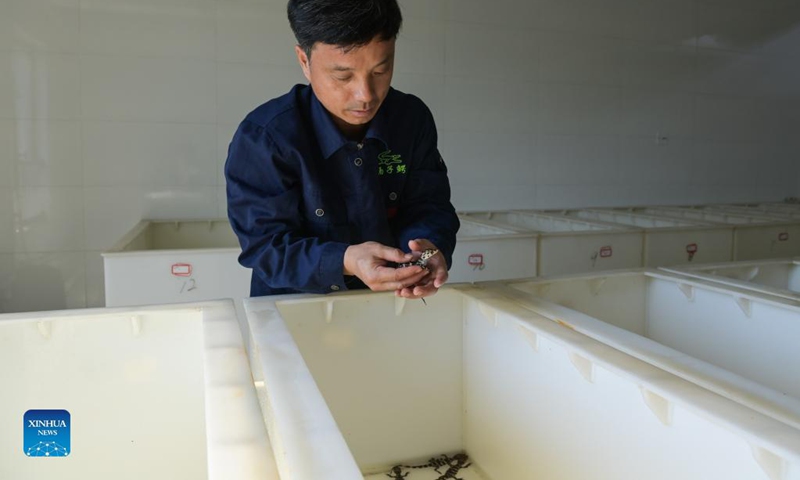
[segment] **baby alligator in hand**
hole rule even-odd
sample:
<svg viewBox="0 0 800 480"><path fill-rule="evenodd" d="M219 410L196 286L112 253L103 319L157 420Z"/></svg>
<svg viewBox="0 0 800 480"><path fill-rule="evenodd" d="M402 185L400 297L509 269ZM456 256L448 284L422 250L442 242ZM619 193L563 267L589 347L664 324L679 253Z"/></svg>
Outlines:
<svg viewBox="0 0 800 480"><path fill-rule="evenodd" d="M437 249L428 249L423 251L419 259L413 262L404 263L398 264L398 268L401 268L415 266L419 266L427 270L427 262L435 255L440 251Z"/></svg>
<svg viewBox="0 0 800 480"><path fill-rule="evenodd" d="M422 253L419 259L415 261L411 262L398 264L398 268L401 268L415 266L419 266L428 271L427 262L435 255L440 251L437 249L425 249ZM426 306L427 304L424 298L420 298ZM414 286L413 284L407 288L413 288Z"/></svg>

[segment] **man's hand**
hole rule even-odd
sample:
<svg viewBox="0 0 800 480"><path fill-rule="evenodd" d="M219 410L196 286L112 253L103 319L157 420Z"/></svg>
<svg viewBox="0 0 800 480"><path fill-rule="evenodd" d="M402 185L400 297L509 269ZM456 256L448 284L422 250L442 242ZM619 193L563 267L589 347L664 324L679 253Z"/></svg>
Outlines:
<svg viewBox="0 0 800 480"><path fill-rule="evenodd" d="M439 252L429 259L426 265L430 274L418 282L407 287L399 288L395 292L397 296L414 299L426 297L435 294L438 290L448 279L448 274L446 261L442 253ZM409 240L409 248L414 252L420 252L429 249L438 249L433 243L426 239ZM420 256L418 253L415 258Z"/></svg>
<svg viewBox="0 0 800 480"><path fill-rule="evenodd" d="M420 282L429 275L429 271L417 266L395 268L387 266L388 262L401 263L413 261L413 254L406 254L398 249L386 246L376 242L367 242L350 246L345 250L343 275L354 275L363 281L372 291L400 291Z"/></svg>

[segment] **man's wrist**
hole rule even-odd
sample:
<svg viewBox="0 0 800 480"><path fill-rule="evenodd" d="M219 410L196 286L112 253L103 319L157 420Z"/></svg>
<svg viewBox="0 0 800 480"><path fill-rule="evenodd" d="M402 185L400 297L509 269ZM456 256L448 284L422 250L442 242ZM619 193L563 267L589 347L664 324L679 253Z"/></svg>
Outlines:
<svg viewBox="0 0 800 480"><path fill-rule="evenodd" d="M344 254L342 264L342 270L344 276L353 276L355 275L349 265L349 260L352 255L353 251L353 246L351 245L346 248Z"/></svg>

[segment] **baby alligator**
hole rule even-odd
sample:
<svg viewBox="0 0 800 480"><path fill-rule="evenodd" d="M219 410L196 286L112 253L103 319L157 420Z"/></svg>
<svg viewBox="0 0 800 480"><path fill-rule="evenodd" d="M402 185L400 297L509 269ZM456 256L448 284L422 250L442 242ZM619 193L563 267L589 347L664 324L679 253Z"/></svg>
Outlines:
<svg viewBox="0 0 800 480"><path fill-rule="evenodd" d="M435 255L440 251L437 249L425 249L422 253L419 259L413 262L404 263L398 264L398 268L401 268L413 266L419 266L426 270L428 269L427 262ZM427 305L427 303L424 298L421 298L424 304ZM409 287L409 288L413 288L413 285Z"/></svg>
<svg viewBox="0 0 800 480"><path fill-rule="evenodd" d="M445 454L431 458L426 464L410 465L397 465L392 468L391 473L386 475L393 479L404 478L406 474L401 476L402 468L411 469L420 469L433 468L440 476L435 480L446 480L450 479L457 480L463 480L456 476L460 470L465 469L471 466L468 456L462 452L451 457ZM442 468L447 468L443 474L440 470Z"/></svg>
<svg viewBox="0 0 800 480"><path fill-rule="evenodd" d="M423 251L419 259L413 262L404 263L398 264L398 268L401 268L413 266L419 266L427 270L427 262L435 255L439 252L438 249L428 249Z"/></svg>

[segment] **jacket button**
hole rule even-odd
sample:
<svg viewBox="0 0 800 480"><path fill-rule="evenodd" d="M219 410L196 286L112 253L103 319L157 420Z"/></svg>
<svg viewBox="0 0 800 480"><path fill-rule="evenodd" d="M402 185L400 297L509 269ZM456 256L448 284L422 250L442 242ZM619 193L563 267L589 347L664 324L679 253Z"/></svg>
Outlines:
<svg viewBox="0 0 800 480"><path fill-rule="evenodd" d="M363 148L363 143L358 143L357 145L357 149L360 150Z"/></svg>
<svg viewBox="0 0 800 480"><path fill-rule="evenodd" d="M341 288L339 286L334 284L335 285L331 285L330 289L333 291L337 291Z"/></svg>
<svg viewBox="0 0 800 480"><path fill-rule="evenodd" d="M361 166L363 162L361 158L357 158L354 160L354 164L358 167L360 167Z"/></svg>
<svg viewBox="0 0 800 480"><path fill-rule="evenodd" d="M397 194L395 192L391 192L389 195L389 199L392 201L396 200L397 198Z"/></svg>
<svg viewBox="0 0 800 480"><path fill-rule="evenodd" d="M316 216L321 217L325 214L324 210L320 208L317 208L315 212Z"/></svg>

